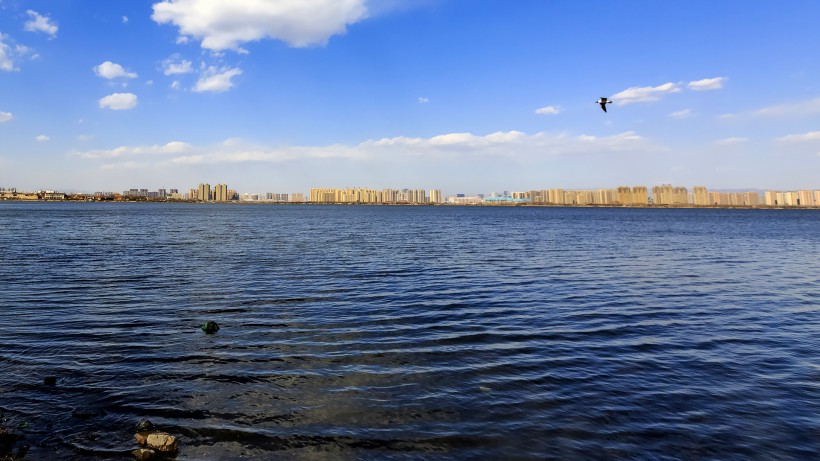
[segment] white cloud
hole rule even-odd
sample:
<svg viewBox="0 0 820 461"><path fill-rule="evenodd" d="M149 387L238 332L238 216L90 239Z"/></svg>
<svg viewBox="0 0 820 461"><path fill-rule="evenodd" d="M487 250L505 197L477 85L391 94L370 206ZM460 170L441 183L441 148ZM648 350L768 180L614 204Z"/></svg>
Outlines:
<svg viewBox="0 0 820 461"><path fill-rule="evenodd" d="M748 138L740 137L731 137L727 138L715 141L715 145L722 146L728 146L742 144L748 142Z"/></svg>
<svg viewBox="0 0 820 461"><path fill-rule="evenodd" d="M180 37L190 37L200 40L203 48L217 51L229 49L238 50L242 43L257 41L267 38L284 41L294 48L326 44L331 36L345 33L348 25L361 21L368 15L364 0L236 0L226 1L204 0L163 0L153 5L152 19L157 23L176 25L179 29Z"/></svg>
<svg viewBox="0 0 820 461"><path fill-rule="evenodd" d="M113 149L105 150L95 150L76 153L75 155L86 159L104 158L129 157L147 155L177 155L189 153L193 151L194 147L187 143L179 141L173 141L162 145L140 146L133 147L121 146Z"/></svg>
<svg viewBox="0 0 820 461"><path fill-rule="evenodd" d="M419 97L418 100L419 103L424 104L429 103L429 98L425 97Z"/></svg>
<svg viewBox="0 0 820 461"><path fill-rule="evenodd" d="M13 120L13 114L9 112L4 112L0 111L0 123L4 123Z"/></svg>
<svg viewBox="0 0 820 461"><path fill-rule="evenodd" d="M35 32L43 32L53 38L55 37L58 31L58 26L50 20L51 19L32 10L26 10L30 18L25 24L24 27L26 31Z"/></svg>
<svg viewBox="0 0 820 461"><path fill-rule="evenodd" d="M794 143L809 142L820 141L820 131L814 131L801 134L794 134L781 137L775 140L779 142Z"/></svg>
<svg viewBox="0 0 820 461"><path fill-rule="evenodd" d="M174 90L179 90L181 87L181 83L178 81L176 80L171 83L170 88Z"/></svg>
<svg viewBox="0 0 820 461"><path fill-rule="evenodd" d="M120 65L110 61L106 61L101 64L94 67L94 71L97 76L108 79L122 78L126 78L130 79L138 77L137 73L128 72Z"/></svg>
<svg viewBox="0 0 820 461"><path fill-rule="evenodd" d="M2 41L4 37L2 33L0 33L0 70L9 71L15 70L14 62L11 55L12 51L10 46Z"/></svg>
<svg viewBox="0 0 820 461"><path fill-rule="evenodd" d="M193 90L195 92L223 92L228 90L233 87L232 78L242 74L241 70L237 68L227 68L217 69L211 65L203 74L197 82Z"/></svg>
<svg viewBox="0 0 820 461"><path fill-rule="evenodd" d="M547 106L540 108L535 111L536 114L545 115L555 115L560 113L561 111L560 107L550 105L552 106Z"/></svg>
<svg viewBox="0 0 820 461"><path fill-rule="evenodd" d="M684 109L682 110L670 113L669 116L670 117L678 119L682 119L691 117L695 114L694 113L691 109Z"/></svg>
<svg viewBox="0 0 820 461"><path fill-rule="evenodd" d="M727 79L726 77L718 77L714 78L710 78L694 81L689 82L687 86L690 90L698 91L715 90L723 88L723 85Z"/></svg>
<svg viewBox="0 0 820 461"><path fill-rule="evenodd" d="M43 142L51 140L50 139L48 136L44 135L41 134L41 135L36 136L35 140L39 142Z"/></svg>
<svg viewBox="0 0 820 461"><path fill-rule="evenodd" d="M163 145L123 147L107 150L96 150L74 153L79 157L87 159L120 159L124 162L132 162L135 156L155 155L160 163L176 165L260 162L272 163L316 159L346 159L352 161L407 158L452 159L463 161L484 157L515 159L532 158L542 158L546 155L615 155L621 153L655 152L662 148L653 145L647 140L633 132L601 137L585 135L552 134L543 132L530 135L517 131L510 131L478 135L467 133L448 133L426 138L398 137L368 140L355 145L295 146L270 147L249 144L236 139L229 139L215 146L195 146L182 142L174 142Z"/></svg>
<svg viewBox="0 0 820 461"><path fill-rule="evenodd" d="M39 55L35 53L28 47L24 45L15 43L13 39L8 35L0 32L0 70L9 72L19 70L16 66L15 62L27 55L32 55L29 57L33 60L39 58Z"/></svg>
<svg viewBox="0 0 820 461"><path fill-rule="evenodd" d="M112 110L130 110L137 106L138 100L137 96L131 93L115 93L104 97L99 100L99 108L108 108Z"/></svg>
<svg viewBox="0 0 820 461"><path fill-rule="evenodd" d="M186 60L182 60L177 56L172 56L162 62L163 71L166 76L190 73L194 71L193 66L191 61Z"/></svg>
<svg viewBox="0 0 820 461"><path fill-rule="evenodd" d="M121 19L123 24L127 24L129 22L129 18L126 16L122 16L122 18Z"/></svg>
<svg viewBox="0 0 820 461"><path fill-rule="evenodd" d="M752 112L752 115L757 116L775 117L788 116L803 116L813 114L820 113L820 98L816 98L811 100L793 103L788 103L766 107Z"/></svg>
<svg viewBox="0 0 820 461"><path fill-rule="evenodd" d="M641 102L651 102L659 100L663 95L680 92L681 88L678 84L670 82L654 87L631 87L616 94L610 98L614 103L623 105Z"/></svg>

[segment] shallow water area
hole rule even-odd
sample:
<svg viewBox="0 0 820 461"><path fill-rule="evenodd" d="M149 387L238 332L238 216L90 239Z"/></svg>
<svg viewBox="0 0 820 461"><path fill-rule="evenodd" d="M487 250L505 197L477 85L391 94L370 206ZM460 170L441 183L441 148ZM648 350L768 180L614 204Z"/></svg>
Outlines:
<svg viewBox="0 0 820 461"><path fill-rule="evenodd" d="M514 207L258 205L0 202L0 425L23 435L30 448L26 459L132 459L134 426L144 417L181 440L177 459L487 459L804 460L820 454L820 215L817 210L632 209ZM206 335L200 327L207 319L219 322L220 331ZM43 383L46 376L58 377L53 387Z"/></svg>

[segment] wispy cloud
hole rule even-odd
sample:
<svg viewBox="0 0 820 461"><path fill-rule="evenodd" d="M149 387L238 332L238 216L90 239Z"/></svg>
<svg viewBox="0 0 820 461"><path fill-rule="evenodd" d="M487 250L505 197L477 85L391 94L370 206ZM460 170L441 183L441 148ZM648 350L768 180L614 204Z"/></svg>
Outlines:
<svg viewBox="0 0 820 461"><path fill-rule="evenodd" d="M27 56L31 59L36 59L40 56L35 53L27 46L17 43L8 35L0 32L0 70L9 72L19 70L16 64L21 59Z"/></svg>
<svg viewBox="0 0 820 461"><path fill-rule="evenodd" d="M468 160L483 157L516 158L541 158L545 155L609 155L623 153L648 152L662 149L634 132L627 132L610 136L571 135L564 133L555 134L542 132L530 135L517 131L510 131L478 135L467 133L448 133L427 138L403 137L372 139L353 145L338 144L323 146L285 146L273 147L250 144L233 138L215 146L197 146L177 141L163 145L141 146L123 146L108 150L96 150L74 153L78 157L87 159L118 158L131 163L138 157L145 160L146 156L155 156L160 163L178 165L259 162L272 163L316 159L345 159L351 161L371 161L388 158L419 158Z"/></svg>
<svg viewBox="0 0 820 461"><path fill-rule="evenodd" d="M687 84L671 82L656 86L634 86L613 95L610 98L614 103L623 105L644 102L652 102L660 100L665 95L681 92L685 88L695 91L717 90L722 88L724 83L729 79L726 77L716 77L692 81Z"/></svg>
<svg viewBox="0 0 820 461"><path fill-rule="evenodd" d="M419 97L418 100L418 102L422 104L426 104L429 103L429 99L426 97Z"/></svg>
<svg viewBox="0 0 820 461"><path fill-rule="evenodd" d="M725 138L717 141L713 144L720 146L728 146L737 145L745 143L749 141L749 139L744 137L728 137L730 138Z"/></svg>
<svg viewBox="0 0 820 461"><path fill-rule="evenodd" d="M767 117L797 116L801 116L820 113L820 98L816 98L811 100L775 105L766 107L753 111L752 115L756 116Z"/></svg>
<svg viewBox="0 0 820 461"><path fill-rule="evenodd" d="M226 68L218 69L212 65L206 70L198 81L193 89L194 92L224 92L232 88L234 85L232 81L233 77L237 76L242 74L242 70L237 68Z"/></svg>
<svg viewBox="0 0 820 461"><path fill-rule="evenodd" d="M99 100L99 108L107 108L113 110L129 110L135 108L138 102L138 99L136 95L132 93L115 93L104 97Z"/></svg>
<svg viewBox="0 0 820 461"><path fill-rule="evenodd" d="M94 150L81 152L77 152L73 155L87 159L106 158L129 157L148 155L173 155L186 154L194 151L195 147L185 142L173 141L162 145L138 146L121 146L116 148L105 150Z"/></svg>
<svg viewBox="0 0 820 461"><path fill-rule="evenodd" d="M541 107L541 108L535 110L535 113L541 115L556 115L560 113L561 112L561 108L557 106L550 105L550 106Z"/></svg>
<svg viewBox="0 0 820 461"><path fill-rule="evenodd" d="M35 11L31 10L26 10L30 18L24 25L25 31L36 32L41 32L47 34L52 38L56 37L58 31L58 27L49 17L41 15Z"/></svg>
<svg viewBox="0 0 820 461"><path fill-rule="evenodd" d="M670 82L654 87L649 86L645 87L632 87L615 94L611 98L615 103L623 105L642 102L651 102L659 100L663 96L668 94L680 92L681 88L678 84Z"/></svg>
<svg viewBox="0 0 820 461"><path fill-rule="evenodd" d="M9 112L4 112L0 111L0 123L3 123L8 122L14 119L13 114Z"/></svg>
<svg viewBox="0 0 820 461"><path fill-rule="evenodd" d="M723 88L723 84L729 79L725 77L717 77L715 78L710 78L694 81L688 83L688 88L695 91L700 91L715 90Z"/></svg>
<svg viewBox="0 0 820 461"><path fill-rule="evenodd" d="M820 131L813 131L802 134L793 134L784 136L776 139L776 141L780 142L789 143L796 143L811 142L820 141Z"/></svg>
<svg viewBox="0 0 820 461"><path fill-rule="evenodd" d="M680 119L690 118L690 117L694 116L694 112L690 109L683 109L669 114L669 117Z"/></svg>
<svg viewBox="0 0 820 461"><path fill-rule="evenodd" d="M45 142L50 140L50 137L41 134L35 137L35 140L39 142Z"/></svg>
<svg viewBox="0 0 820 461"><path fill-rule="evenodd" d="M190 73L195 72L191 61L181 59L177 54L168 58L162 62L162 66L163 72L166 76Z"/></svg>
<svg viewBox="0 0 820 461"><path fill-rule="evenodd" d="M280 40L294 47L302 47L326 44L331 36L345 33L347 25L359 22L368 16L365 0L280 0L275 1L241 0L222 1L204 0L164 0L154 4L152 18L156 23L173 25L178 28L181 40L196 39L201 41L201 47L215 51L228 50L241 50L240 46L244 43L268 39Z"/></svg>
<svg viewBox="0 0 820 461"><path fill-rule="evenodd" d="M94 71L97 76L108 79L122 78L131 79L139 77L136 73L127 71L119 64L114 63L110 61L106 61L94 67Z"/></svg>

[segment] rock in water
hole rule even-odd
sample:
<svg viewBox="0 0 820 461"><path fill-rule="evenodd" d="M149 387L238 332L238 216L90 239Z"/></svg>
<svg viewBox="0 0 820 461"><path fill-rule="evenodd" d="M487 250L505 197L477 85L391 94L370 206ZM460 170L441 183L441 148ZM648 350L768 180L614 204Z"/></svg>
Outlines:
<svg viewBox="0 0 820 461"><path fill-rule="evenodd" d="M208 321L206 322L201 327L201 328L205 333L209 334L216 333L220 328L216 321Z"/></svg>
<svg viewBox="0 0 820 461"><path fill-rule="evenodd" d="M173 453L177 451L178 442L175 436L161 432L156 432L148 435L147 440L147 446L163 453Z"/></svg>
<svg viewBox="0 0 820 461"><path fill-rule="evenodd" d="M139 432L134 435L135 440L137 441L140 446L145 446L147 442L147 440L149 433L147 432Z"/></svg>
<svg viewBox="0 0 820 461"><path fill-rule="evenodd" d="M156 454L155 450L149 449L141 448L131 452L137 461L149 461L154 459Z"/></svg>
<svg viewBox="0 0 820 461"><path fill-rule="evenodd" d="M148 432L152 431L154 426L153 425L149 420L145 419L142 419L138 424L136 428L138 432Z"/></svg>
<svg viewBox="0 0 820 461"><path fill-rule="evenodd" d="M44 385L49 386L55 386L57 382L57 378L54 376L48 376L44 378Z"/></svg>

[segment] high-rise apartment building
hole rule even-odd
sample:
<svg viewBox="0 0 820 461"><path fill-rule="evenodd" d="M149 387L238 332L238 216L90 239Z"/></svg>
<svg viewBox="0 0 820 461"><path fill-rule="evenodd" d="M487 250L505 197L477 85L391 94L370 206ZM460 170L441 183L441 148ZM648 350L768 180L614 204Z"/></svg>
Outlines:
<svg viewBox="0 0 820 461"><path fill-rule="evenodd" d="M429 191L429 202L432 203L443 203L443 198L441 190L435 189Z"/></svg>
<svg viewBox="0 0 820 461"><path fill-rule="evenodd" d="M210 184L204 183L200 183L198 189L197 196L197 200L202 201L207 201L211 200L211 188Z"/></svg>
<svg viewBox="0 0 820 461"><path fill-rule="evenodd" d="M709 193L706 187L702 186L695 186L693 189L693 205L698 206L709 206L713 204L710 199Z"/></svg>
<svg viewBox="0 0 820 461"><path fill-rule="evenodd" d="M216 184L213 191L213 197L214 201L221 202L225 202L229 201L228 188L227 184Z"/></svg>
<svg viewBox="0 0 820 461"><path fill-rule="evenodd" d="M684 187L675 187L667 184L660 186L653 186L653 204L658 205L687 205L689 202L687 189Z"/></svg>

